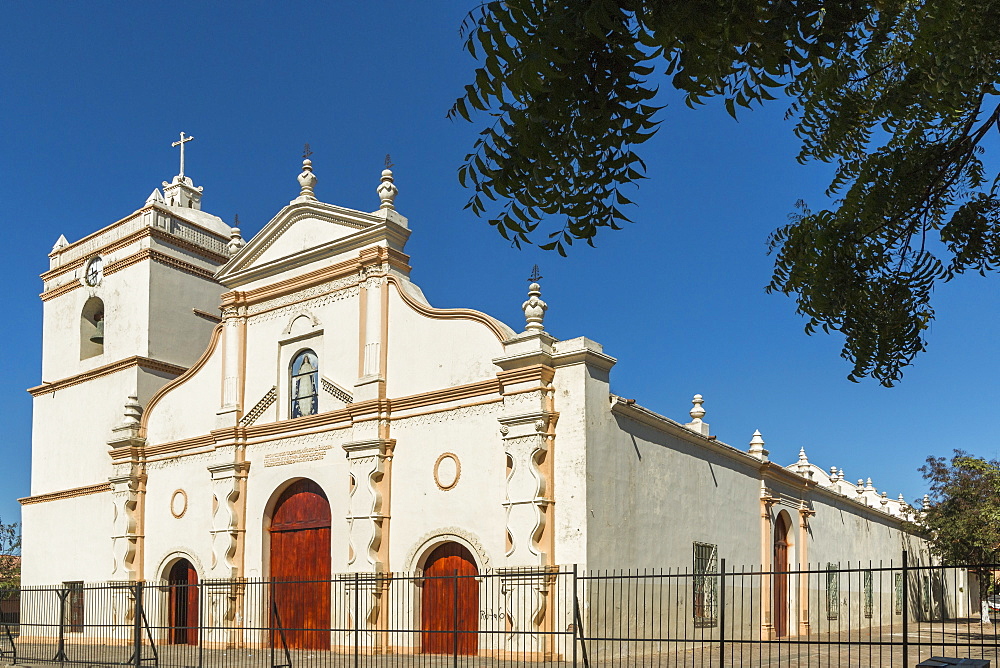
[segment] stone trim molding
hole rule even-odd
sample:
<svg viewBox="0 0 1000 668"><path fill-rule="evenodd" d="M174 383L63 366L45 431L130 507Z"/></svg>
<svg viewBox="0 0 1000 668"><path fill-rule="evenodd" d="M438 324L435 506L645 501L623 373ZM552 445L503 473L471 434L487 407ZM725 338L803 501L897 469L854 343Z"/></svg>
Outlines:
<svg viewBox="0 0 1000 668"><path fill-rule="evenodd" d="M206 260L220 265L226 262L228 258L190 241L174 235L162 229L151 227L143 227L135 232L96 249L84 257L76 259L44 272L40 276L43 281L48 281L67 273L80 268L91 258L98 255L107 255L147 238L152 238L199 256Z"/></svg>
<svg viewBox="0 0 1000 668"><path fill-rule="evenodd" d="M26 390L34 397L41 396L101 377L136 367L151 371L157 371L179 376L188 370L183 367L140 356L134 356L108 364L74 376L43 384Z"/></svg>
<svg viewBox="0 0 1000 668"><path fill-rule="evenodd" d="M438 457L433 468L433 476L436 486L443 491L448 491L454 489L457 485L461 477L461 463L457 455L451 452L445 452ZM447 485L443 484L440 478L439 469L440 465L446 459L450 459L454 461L456 470L454 479Z"/></svg>
<svg viewBox="0 0 1000 668"><path fill-rule="evenodd" d="M139 438L145 438L149 419L153 409L163 396L173 389L183 384L203 368L217 348L224 326L220 324L214 328L209 344L203 354L191 367L163 386L151 397L143 413L140 424Z"/></svg>
<svg viewBox="0 0 1000 668"><path fill-rule="evenodd" d="M111 491L112 487L110 483L101 483L92 485L68 489L55 492L21 498L17 500L22 506L45 502L54 501L107 492Z"/></svg>
<svg viewBox="0 0 1000 668"><path fill-rule="evenodd" d="M192 308L192 312L197 316L207 320L214 323L214 324L218 324L222 322L222 318L221 317L205 311L196 308Z"/></svg>
<svg viewBox="0 0 1000 668"><path fill-rule="evenodd" d="M186 273L215 282L213 271L198 266L178 259L159 251L151 249L143 249L139 252L110 264L104 270L105 277L142 261L149 260L178 269Z"/></svg>
<svg viewBox="0 0 1000 668"><path fill-rule="evenodd" d="M503 323L484 313L470 309L457 308L453 309L439 309L420 303L405 291L399 284L399 279L392 275L386 275L386 281L395 287L402 301L419 314L433 319L450 320L456 319L463 320L471 320L484 325L494 334L501 343L515 336L513 330Z"/></svg>
<svg viewBox="0 0 1000 668"><path fill-rule="evenodd" d="M174 268L197 277L215 282L214 272L184 261L175 258L162 252L146 248L134 254L121 259L106 266L103 275L108 276L143 261L149 260L167 266ZM57 288L44 292L39 295L42 301L46 301L85 286L79 281L71 281Z"/></svg>
<svg viewBox="0 0 1000 668"><path fill-rule="evenodd" d="M167 208L155 205L149 205L138 210L132 214L65 246L57 251L49 254L50 257L70 251L91 240L131 221L151 211L157 211L172 218L176 218L193 227L226 243L229 239L225 236L220 234L186 218ZM102 248L92 252L99 254Z"/></svg>
<svg viewBox="0 0 1000 668"><path fill-rule="evenodd" d="M272 386L252 409L245 414L239 422L240 426L247 427L253 425L256 420L272 405L277 401L277 386Z"/></svg>
<svg viewBox="0 0 1000 668"><path fill-rule="evenodd" d="M178 519L182 518L185 514L188 507L188 496L184 489L177 489L172 493L169 505L169 509L172 516ZM175 510L176 501L179 497L181 499L180 510Z"/></svg>
<svg viewBox="0 0 1000 668"><path fill-rule="evenodd" d="M471 553L477 557L480 575L490 567L490 558L477 536L469 531L455 527L446 527L426 533L414 543L404 562L405 572L412 573L423 572L420 563L433 548L445 542L457 542L468 548Z"/></svg>

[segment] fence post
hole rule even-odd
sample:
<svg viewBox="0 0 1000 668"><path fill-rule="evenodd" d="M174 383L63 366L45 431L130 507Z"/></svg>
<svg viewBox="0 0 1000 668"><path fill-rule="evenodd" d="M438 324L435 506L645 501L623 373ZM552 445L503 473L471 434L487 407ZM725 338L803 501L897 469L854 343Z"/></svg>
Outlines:
<svg viewBox="0 0 1000 668"><path fill-rule="evenodd" d="M582 617L579 604L578 593L577 564L574 564L573 571L573 596L574 618L574 667L576 664L576 640L579 639L584 666L586 668L590 666L583 630Z"/></svg>
<svg viewBox="0 0 1000 668"><path fill-rule="evenodd" d="M354 651L353 655L354 667L357 668L359 664L360 627L359 621L360 607L360 595L359 572L354 572L354 622L353 639Z"/></svg>
<svg viewBox="0 0 1000 668"><path fill-rule="evenodd" d="M454 569L453 578L454 587L453 616L453 667L457 668L458 664L459 632L459 604L458 569Z"/></svg>
<svg viewBox="0 0 1000 668"><path fill-rule="evenodd" d="M65 649L65 626L66 612L65 607L68 591L65 587L57 591L57 595L60 601L59 608L59 632L58 637L57 652L54 660L62 662L66 660Z"/></svg>
<svg viewBox="0 0 1000 668"><path fill-rule="evenodd" d="M140 668L142 660L142 627L143 605L143 581L136 581L134 589L135 604L134 609L133 632L133 663L136 668Z"/></svg>
<svg viewBox="0 0 1000 668"><path fill-rule="evenodd" d="M720 587L719 606L719 639L720 665L723 665L725 656L725 644L726 638L725 633L726 611L726 583L725 579L726 571L726 559L722 557L721 562Z"/></svg>
<svg viewBox="0 0 1000 668"><path fill-rule="evenodd" d="M909 645L908 636L908 623L909 619L908 610L908 552L903 549L902 556L902 592L901 597L902 613L903 635L903 660L902 664L903 668L909 668L909 664L908 649Z"/></svg>

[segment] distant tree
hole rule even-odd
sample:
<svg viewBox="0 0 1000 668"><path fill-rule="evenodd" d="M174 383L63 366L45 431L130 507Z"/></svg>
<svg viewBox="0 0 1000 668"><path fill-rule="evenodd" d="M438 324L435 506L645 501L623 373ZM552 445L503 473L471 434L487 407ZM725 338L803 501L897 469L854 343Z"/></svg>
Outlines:
<svg viewBox="0 0 1000 668"><path fill-rule="evenodd" d="M4 524L0 517L0 591L18 587L20 583L20 551L21 539L18 523Z"/></svg>
<svg viewBox="0 0 1000 668"><path fill-rule="evenodd" d="M980 458L956 449L951 459L931 456L920 470L929 484L930 503L914 520L921 530L931 537L932 552L948 563L974 566L970 569L979 579L984 622L990 622L984 599L997 588L993 568L976 568L977 565L995 565L1000 563L1000 461Z"/></svg>
<svg viewBox="0 0 1000 668"><path fill-rule="evenodd" d="M689 107L720 97L730 114L783 97L802 145L798 161L820 160L838 166L827 193L834 198L828 209L812 211L802 205L769 239L777 263L768 290L796 297L797 311L806 317L806 331L839 331L846 337L841 355L853 365L850 380L870 376L890 387L925 346L925 332L934 315L929 299L935 284L968 271L984 273L1000 268L1000 193L981 159L987 136L1000 127L1000 3L990 0L870 0L866 2L686 0L498 0L481 3L462 24L466 47L482 64L448 114L469 120L477 110L491 116L457 175L472 192L467 206L515 244L537 242L564 255L574 240L592 244L598 232L628 223L629 187L646 177L638 147L657 132L657 90L663 83L681 91ZM537 229L550 216L556 219L555 229Z"/></svg>

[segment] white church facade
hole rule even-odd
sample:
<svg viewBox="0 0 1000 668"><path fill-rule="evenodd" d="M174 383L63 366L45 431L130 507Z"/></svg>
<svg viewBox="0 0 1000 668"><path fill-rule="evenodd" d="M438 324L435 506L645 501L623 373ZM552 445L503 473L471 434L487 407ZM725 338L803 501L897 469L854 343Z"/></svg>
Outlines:
<svg viewBox="0 0 1000 668"><path fill-rule="evenodd" d="M577 564L580 569L692 566L692 555L778 570L808 563L897 560L903 549L924 553L920 542L901 529L907 504L807 462L805 455L787 468L770 461L759 432L744 451L712 437L697 395L689 423L672 420L609 392L615 359L586 337L558 341L544 330L545 303L535 282L524 304L526 323L515 328L474 310L433 308L409 276L409 221L396 211L393 173L383 171L376 212L356 211L318 201L311 161L305 160L297 195L252 239L200 208L202 192L183 171L134 213L74 243L60 237L43 278L44 331L41 384L29 390L34 398L31 496L23 499L23 585L142 580L328 579L338 573L428 572L445 563L475 572ZM764 623L775 636L795 635L809 617L791 592L783 600L765 594Z"/></svg>

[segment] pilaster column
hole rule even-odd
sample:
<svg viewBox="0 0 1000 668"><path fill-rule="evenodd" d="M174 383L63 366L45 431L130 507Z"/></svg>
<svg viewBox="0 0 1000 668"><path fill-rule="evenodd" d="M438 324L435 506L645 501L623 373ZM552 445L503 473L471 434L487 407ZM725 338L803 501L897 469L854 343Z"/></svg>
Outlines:
<svg viewBox="0 0 1000 668"><path fill-rule="evenodd" d="M143 546L144 504L147 477L144 465L136 462L114 466L120 473L109 478L112 488L112 497L114 508L112 538L112 548L114 559L113 575L116 579L134 581L144 580L143 557Z"/></svg>
<svg viewBox="0 0 1000 668"><path fill-rule="evenodd" d="M223 338L223 374L221 406L218 412L217 427L235 426L242 413L245 359L246 307L242 302L242 293L236 292L227 297L222 314Z"/></svg>
<svg viewBox="0 0 1000 668"><path fill-rule="evenodd" d="M761 638L765 640L774 639L774 628L771 616L773 603L771 593L773 562L773 545L771 508L779 501L762 482L760 502L761 514L761 569L762 573L760 585L761 593Z"/></svg>
<svg viewBox="0 0 1000 668"><path fill-rule="evenodd" d="M384 629L388 629L387 581L378 576L388 572L389 490L391 486L391 463L395 440L383 438L348 443L343 446L349 461L349 499L347 520L349 528L349 545L348 570L363 573L357 590L352 589L352 595L358 599L357 609L361 611L362 617L354 622L364 628L363 641L377 653L385 652L388 639Z"/></svg>
<svg viewBox="0 0 1000 668"><path fill-rule="evenodd" d="M505 650L516 654L526 660L551 660L553 652L552 615L548 614L550 594L555 584L555 577L547 567L501 569L501 593L503 597L504 613L512 632L505 635Z"/></svg>
<svg viewBox="0 0 1000 668"><path fill-rule="evenodd" d="M815 511L808 507L803 500L799 510L799 526L798 551L800 556L799 570L807 570L808 563L809 529L809 518L815 515ZM808 573L799 573L799 600L800 614L799 619L800 635L809 635L811 626L809 612L809 580Z"/></svg>
<svg viewBox="0 0 1000 668"><path fill-rule="evenodd" d="M222 580L243 577L245 524L246 485L250 464L242 460L209 467L213 495L212 506L213 510L211 527L212 553L209 569L210 577Z"/></svg>
<svg viewBox="0 0 1000 668"><path fill-rule="evenodd" d="M127 398L124 405L124 420L112 430L112 435L108 442L112 461L113 475L108 479L111 485L113 508L112 546L114 579L136 581L144 579L143 551L145 498L147 477L143 453L145 439L139 437L140 421L142 409L135 394Z"/></svg>

